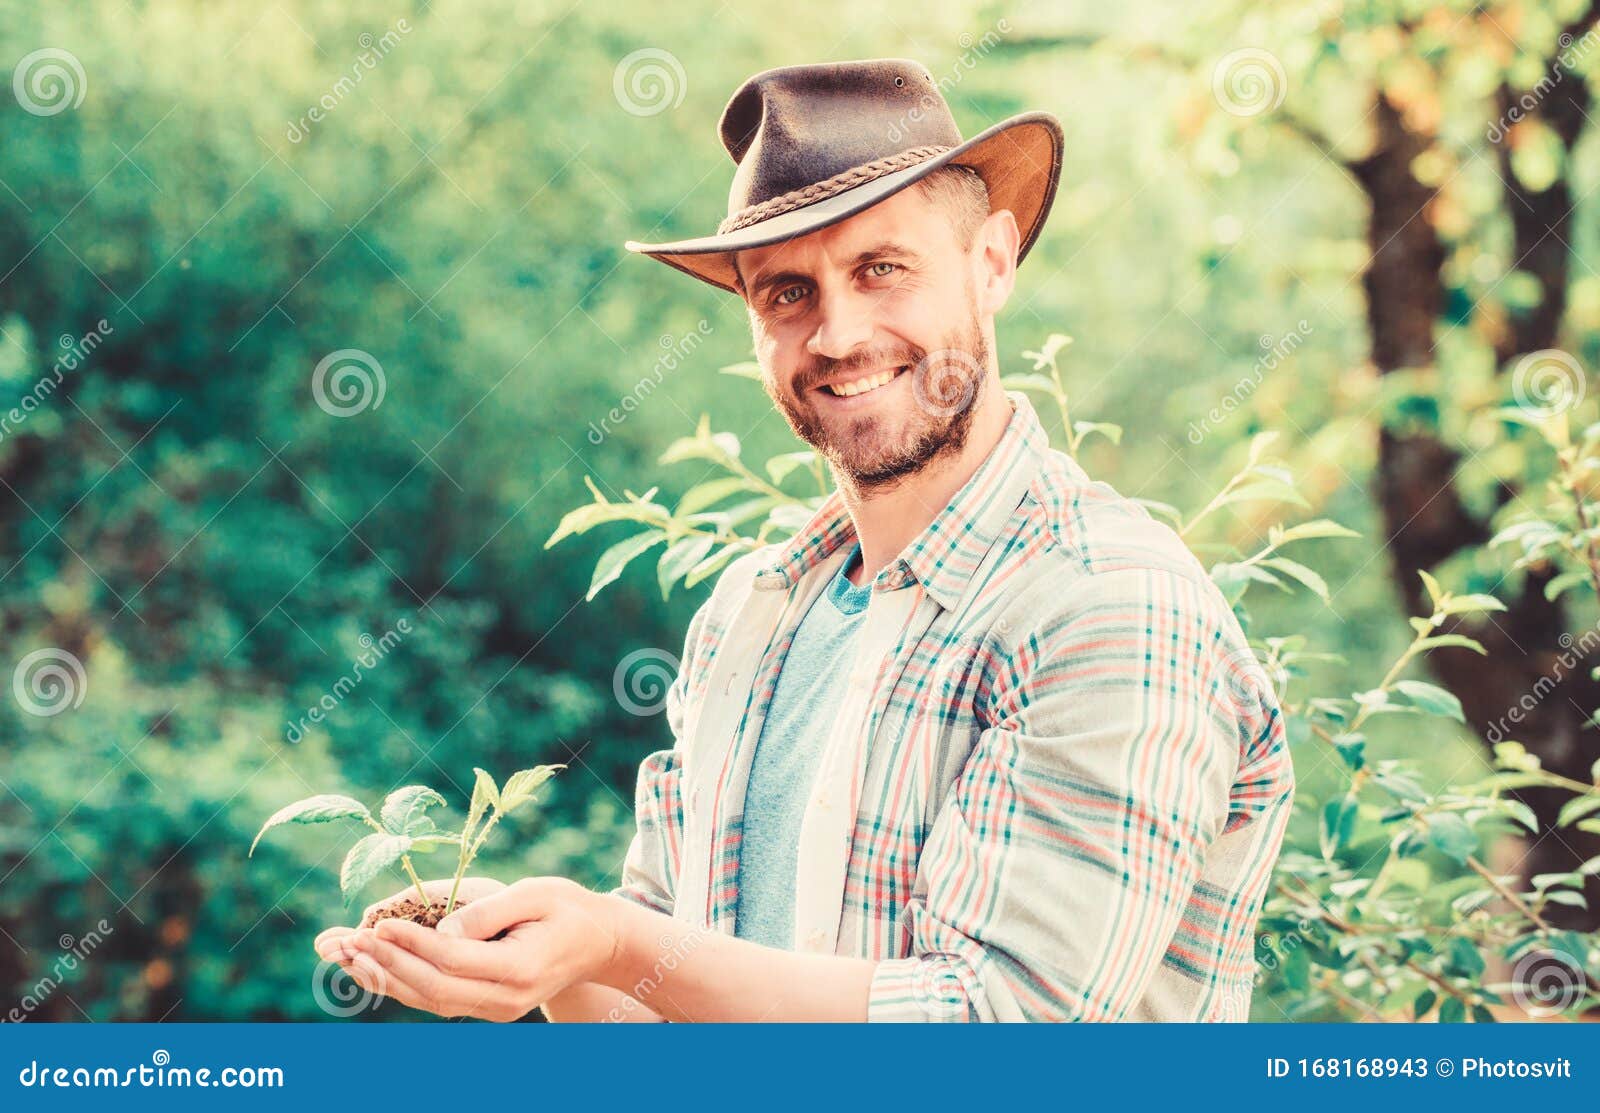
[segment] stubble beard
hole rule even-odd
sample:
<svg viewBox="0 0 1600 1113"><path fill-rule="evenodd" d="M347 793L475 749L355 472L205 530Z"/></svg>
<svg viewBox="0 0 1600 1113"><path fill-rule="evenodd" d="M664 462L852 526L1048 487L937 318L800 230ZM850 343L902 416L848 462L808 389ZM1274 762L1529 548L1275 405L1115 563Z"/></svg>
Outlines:
<svg viewBox="0 0 1600 1113"><path fill-rule="evenodd" d="M877 351L843 360L821 361L800 381L809 385L853 370L886 365L907 365L912 369L900 377L923 375L921 382L911 382L911 400L893 415L868 414L826 424L820 417L815 403L803 400L810 390L770 392L796 434L832 464L837 477L862 493L883 492L943 458L961 454L986 383L989 348L975 313L962 328L946 337L938 352L955 351L971 358L928 360L929 351L913 345L896 351Z"/></svg>

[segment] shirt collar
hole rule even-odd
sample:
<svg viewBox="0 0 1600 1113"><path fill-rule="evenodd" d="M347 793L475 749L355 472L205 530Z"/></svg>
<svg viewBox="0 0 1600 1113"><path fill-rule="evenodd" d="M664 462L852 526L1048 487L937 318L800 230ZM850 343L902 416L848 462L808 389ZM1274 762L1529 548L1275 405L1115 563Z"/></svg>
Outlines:
<svg viewBox="0 0 1600 1113"><path fill-rule="evenodd" d="M875 576L873 590L895 590L915 580L945 609L955 609L978 562L996 540L1038 472L1039 463L1048 449L1048 438L1030 402L1021 392L1006 392L1014 411L999 441L972 476L928 526L901 553ZM777 551L777 560L757 573L756 586L766 589L790 588L844 544L855 543L857 532L838 489L830 494L804 527Z"/></svg>

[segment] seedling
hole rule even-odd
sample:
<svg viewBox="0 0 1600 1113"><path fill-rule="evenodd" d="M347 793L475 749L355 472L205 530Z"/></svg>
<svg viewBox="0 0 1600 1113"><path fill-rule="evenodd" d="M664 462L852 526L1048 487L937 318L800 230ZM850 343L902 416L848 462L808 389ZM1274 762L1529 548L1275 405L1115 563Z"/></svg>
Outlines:
<svg viewBox="0 0 1600 1113"><path fill-rule="evenodd" d="M340 886L347 905L374 877L398 864L412 883L420 901L397 902L369 920L400 916L432 927L455 909L462 878L500 818L531 802L537 790L564 765L547 765L516 772L500 787L484 769L475 769L475 782L465 823L459 831L443 831L426 810L447 804L442 794L424 785L408 785L387 794L376 819L364 804L349 796L330 794L312 796L286 806L268 818L250 847L250 856L268 829L285 824L313 824L352 818L373 829L347 853L340 870ZM410 858L413 854L436 850L444 846L458 846L458 864L448 898L442 903L428 896Z"/></svg>

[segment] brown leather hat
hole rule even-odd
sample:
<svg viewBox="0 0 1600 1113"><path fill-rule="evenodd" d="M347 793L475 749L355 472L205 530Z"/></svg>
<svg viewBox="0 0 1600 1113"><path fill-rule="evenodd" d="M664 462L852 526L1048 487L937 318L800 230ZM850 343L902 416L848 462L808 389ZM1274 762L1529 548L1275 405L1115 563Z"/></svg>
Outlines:
<svg viewBox="0 0 1600 1113"><path fill-rule="evenodd" d="M991 210L1011 209L1021 233L1019 263L1037 238L1055 195L1062 161L1063 135L1056 117L1041 111L1013 116L964 142L938 85L922 64L898 58L774 68L749 78L729 100L718 126L722 142L737 166L729 196L728 215L714 235L660 244L626 242L628 251L647 254L715 286L738 292L732 252L787 241L843 220L883 200L947 164L962 165L979 173L988 188Z"/></svg>

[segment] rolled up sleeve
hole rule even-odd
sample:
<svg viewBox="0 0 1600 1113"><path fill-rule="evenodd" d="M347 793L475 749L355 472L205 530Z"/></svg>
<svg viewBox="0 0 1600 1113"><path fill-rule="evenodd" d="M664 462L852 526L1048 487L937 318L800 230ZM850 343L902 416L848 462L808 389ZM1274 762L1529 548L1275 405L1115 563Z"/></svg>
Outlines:
<svg viewBox="0 0 1600 1113"><path fill-rule="evenodd" d="M921 856L907 916L912 955L879 963L870 990L869 1020L1120 1020L1138 1003L1166 953L1213 844L1228 821L1230 792L1240 758L1242 703L1273 698L1255 687L1261 670L1212 585L1173 570L1122 567L1085 576L1047 602L1036 598L1008 611L993 634L994 680L978 692L987 725L937 814Z"/></svg>

